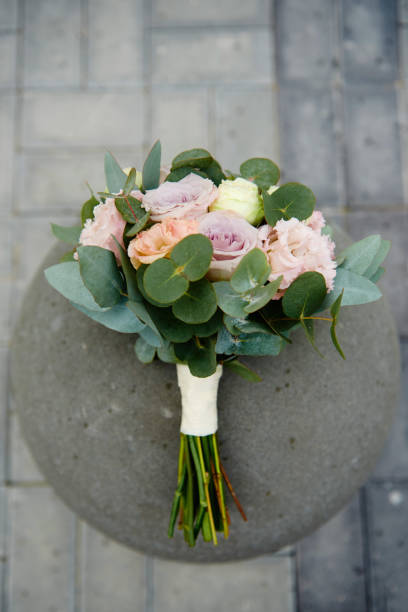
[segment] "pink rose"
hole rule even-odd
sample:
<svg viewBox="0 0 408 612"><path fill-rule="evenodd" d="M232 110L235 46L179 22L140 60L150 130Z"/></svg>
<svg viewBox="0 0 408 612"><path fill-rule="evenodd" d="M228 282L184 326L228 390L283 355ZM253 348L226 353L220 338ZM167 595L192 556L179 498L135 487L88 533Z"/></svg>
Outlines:
<svg viewBox="0 0 408 612"><path fill-rule="evenodd" d="M257 246L258 230L243 218L230 211L215 211L207 214L200 219L199 232L205 235L211 240L213 248L213 256L208 274L207 275L210 280L229 280L244 255Z"/></svg>
<svg viewBox="0 0 408 612"><path fill-rule="evenodd" d="M123 234L126 222L117 209L113 198L108 198L105 202L97 205L94 209L94 219L88 219L85 224L80 234L79 243L83 246L98 246L109 250L113 252L119 264L120 262L120 254L119 249L112 237L112 234L124 249Z"/></svg>
<svg viewBox="0 0 408 612"><path fill-rule="evenodd" d="M217 196L218 189L211 180L203 178L193 173L191 173L178 182L164 182L157 189L149 190L143 196L142 201L142 205L147 211L151 211L151 219L154 221L161 221L166 218L191 219L200 217L207 212L209 207Z"/></svg>
<svg viewBox="0 0 408 612"><path fill-rule="evenodd" d="M268 225L261 226L258 231L260 248L265 252L272 270L268 280L273 281L281 275L283 276L279 291L273 299L279 299L284 295L285 291L298 276L308 271L315 271L320 273L324 276L328 291L333 290L333 283L336 273L336 263L334 257L334 244L328 236L321 234L321 223L324 219L321 213L313 218L312 224L293 218L286 220L279 220L273 228Z"/></svg>
<svg viewBox="0 0 408 612"><path fill-rule="evenodd" d="M133 266L138 269L141 264L149 264L156 260L169 255L173 247L181 240L185 237L191 234L198 233L198 223L194 220L185 220L165 219L161 223L157 223L147 230L141 232L129 243L128 250L128 254Z"/></svg>

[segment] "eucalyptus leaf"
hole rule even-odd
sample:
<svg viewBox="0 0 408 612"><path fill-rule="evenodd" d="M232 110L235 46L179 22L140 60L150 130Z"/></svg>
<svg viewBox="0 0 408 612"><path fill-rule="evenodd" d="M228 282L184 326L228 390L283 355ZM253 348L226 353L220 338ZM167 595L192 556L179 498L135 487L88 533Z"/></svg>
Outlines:
<svg viewBox="0 0 408 612"><path fill-rule="evenodd" d="M363 275L371 265L381 246L381 239L380 235L371 235L353 244L345 249L338 257L338 263L343 268L359 274Z"/></svg>
<svg viewBox="0 0 408 612"><path fill-rule="evenodd" d="M217 366L217 362L215 348L215 342L211 339L203 339L197 344L195 346L188 359L188 364L190 371L193 376L204 378L210 376L215 373Z"/></svg>
<svg viewBox="0 0 408 612"><path fill-rule="evenodd" d="M255 333L264 333L268 334L272 333L272 332L268 325L261 321L246 319L235 318L228 315L224 315L224 321L225 325L229 332L233 335L238 335L242 333L248 334Z"/></svg>
<svg viewBox="0 0 408 612"><path fill-rule="evenodd" d="M291 182L281 186L270 195L264 190L263 195L265 217L269 225L273 226L281 219L289 220L290 218L295 217L300 220L304 220L310 217L313 212L316 200L312 191L307 187L299 183Z"/></svg>
<svg viewBox="0 0 408 612"><path fill-rule="evenodd" d="M226 361L223 365L246 380L250 382L261 382L262 378L247 366L243 363L237 359L233 359L235 360Z"/></svg>
<svg viewBox="0 0 408 612"><path fill-rule="evenodd" d="M323 275L317 272L305 272L298 277L289 287L286 291L282 299L282 308L287 317L295 319L300 319L316 312L321 305L327 293L326 283Z"/></svg>
<svg viewBox="0 0 408 612"><path fill-rule="evenodd" d="M88 218L89 219L93 219L94 217L94 209L100 202L96 199L94 195L92 195L91 198L86 201L83 205L81 211L81 217L82 227L84 226Z"/></svg>
<svg viewBox="0 0 408 612"><path fill-rule="evenodd" d="M164 341L161 336L159 336L149 327L148 326L144 326L142 330L138 333L147 343L156 348L160 348L164 345Z"/></svg>
<svg viewBox="0 0 408 612"><path fill-rule="evenodd" d="M75 248L70 251L66 253L59 259L59 263L70 262L76 261L75 260L74 255L76 251L76 249Z"/></svg>
<svg viewBox="0 0 408 612"><path fill-rule="evenodd" d="M136 274L137 278L137 282L138 288L143 297L148 303L153 305L159 308L166 308L168 305L160 303L154 300L146 293L143 282L144 274L148 267L146 264L142 264L138 269Z"/></svg>
<svg viewBox="0 0 408 612"><path fill-rule="evenodd" d="M340 355L344 360L345 358L344 353L338 341L336 333L336 327L337 323L343 296L343 290L342 292L335 301L332 305L330 310L332 317L332 322L330 330L331 337L333 344Z"/></svg>
<svg viewBox="0 0 408 612"><path fill-rule="evenodd" d="M160 332L150 315L143 302L139 301L134 302L132 301L127 301L127 307L149 328L158 337L158 341L161 345L163 340L161 336Z"/></svg>
<svg viewBox="0 0 408 612"><path fill-rule="evenodd" d="M135 343L135 351L136 355L141 362L145 364L151 363L155 359L156 349L149 344L140 336Z"/></svg>
<svg viewBox="0 0 408 612"><path fill-rule="evenodd" d="M193 324L198 324L207 322L214 314L217 308L217 301L215 292L212 285L207 279L204 278L196 282L192 282L182 297L175 302L172 307L174 316L186 323Z"/></svg>
<svg viewBox="0 0 408 612"><path fill-rule="evenodd" d="M208 167L212 163L213 159L210 153L206 150L199 148L195 148L183 152L176 156L173 160L171 169L172 171L184 166L190 166L195 168L204 169Z"/></svg>
<svg viewBox="0 0 408 612"><path fill-rule="evenodd" d="M145 216L146 212L141 206L141 202L132 196L128 195L130 196L124 197L115 197L115 206L122 216L124 220L130 223L134 224L138 222L141 218Z"/></svg>
<svg viewBox="0 0 408 612"><path fill-rule="evenodd" d="M133 224L131 228L127 231L125 235L128 237L133 237L138 234L138 233L144 229L150 218L151 212L147 211L137 222Z"/></svg>
<svg viewBox="0 0 408 612"><path fill-rule="evenodd" d="M245 295L245 299L248 300L248 305L243 308L246 313L252 313L262 308L274 297L278 290L283 276L279 276L276 280L268 283L264 286L257 287L249 293Z"/></svg>
<svg viewBox="0 0 408 612"><path fill-rule="evenodd" d="M183 322L176 318L173 314L171 308L159 308L151 306L149 309L151 316L162 335L169 341L173 343L184 343L188 341L192 338L194 331L194 327Z"/></svg>
<svg viewBox="0 0 408 612"><path fill-rule="evenodd" d="M270 273L271 269L267 261L266 256L262 250L258 248L254 248L243 257L239 263L231 278L230 283L235 292L241 294L245 293L266 282Z"/></svg>
<svg viewBox="0 0 408 612"><path fill-rule="evenodd" d="M220 164L215 160L213 160L210 165L205 168L205 173L209 179L213 181L216 186L219 186L223 179L227 179L222 169Z"/></svg>
<svg viewBox="0 0 408 612"><path fill-rule="evenodd" d="M189 286L188 280L177 271L177 267L170 259L162 258L155 261L148 266L143 277L143 282L146 293L156 301L165 304L171 304L180 298L187 290Z"/></svg>
<svg viewBox="0 0 408 612"><path fill-rule="evenodd" d="M213 283L213 287L216 293L217 298L217 302L222 311L233 317L241 318L245 318L247 314L244 309L249 303L233 290L230 283L226 281L220 281Z"/></svg>
<svg viewBox="0 0 408 612"><path fill-rule="evenodd" d="M224 326L218 334L216 348L217 354L236 355L246 355L257 356L272 355L276 356L281 352L283 340L278 336L273 334L268 335L264 333L242 334L233 337Z"/></svg>
<svg viewBox="0 0 408 612"><path fill-rule="evenodd" d="M203 323L199 324L191 325L192 330L194 335L198 336L199 338L208 337L217 333L223 324L223 314L221 310L217 308L217 309L213 316L207 321Z"/></svg>
<svg viewBox="0 0 408 612"><path fill-rule="evenodd" d="M385 270L384 268L380 266L374 275L370 278L371 282L376 283L379 281L385 272Z"/></svg>
<svg viewBox="0 0 408 612"><path fill-rule="evenodd" d="M69 300L87 309L94 311L102 311L103 309L97 304L89 290L85 286L80 273L79 263L75 261L70 261L54 265L48 268L44 272L45 276L50 285Z"/></svg>
<svg viewBox="0 0 408 612"><path fill-rule="evenodd" d="M131 191L135 189L136 183L136 170L135 168L131 168L127 176L127 178L123 188L124 195L129 195Z"/></svg>
<svg viewBox="0 0 408 612"><path fill-rule="evenodd" d="M207 178L207 175L203 172L197 169L190 166L183 166L171 171L167 176L165 180L168 182L177 182L181 180L190 174L193 173L203 178Z"/></svg>
<svg viewBox="0 0 408 612"><path fill-rule="evenodd" d="M382 296L381 292L375 284L365 277L340 267L337 269L334 284L334 288L331 292L327 294L324 300L318 309L320 311L326 310L332 305L344 289L342 304L344 306L363 304L378 300Z"/></svg>
<svg viewBox="0 0 408 612"><path fill-rule="evenodd" d="M147 190L155 189L159 186L160 182L160 175L161 153L161 144L158 139L154 144L143 166L142 179L144 189Z"/></svg>
<svg viewBox="0 0 408 612"><path fill-rule="evenodd" d="M183 239L174 246L171 253L171 259L178 267L179 271L191 281L197 281L205 275L209 268L213 252L212 242L205 236L201 234L191 234Z"/></svg>
<svg viewBox="0 0 408 612"><path fill-rule="evenodd" d="M391 246L391 241L381 239L381 243L379 248L369 267L368 267L363 275L372 280L372 278L377 272L380 266L383 262L388 254Z"/></svg>
<svg viewBox="0 0 408 612"><path fill-rule="evenodd" d="M136 271L130 261L128 256L126 252L121 245L117 240L115 236L112 236L119 250L123 273L125 277L127 287L127 291L129 299L134 302L142 302L142 297L138 288Z"/></svg>
<svg viewBox="0 0 408 612"><path fill-rule="evenodd" d="M109 192L115 193L119 193L123 188L125 184L127 179L127 175L123 171L121 167L118 163L114 157L110 152L106 152L104 162L106 184Z"/></svg>
<svg viewBox="0 0 408 612"><path fill-rule="evenodd" d="M315 343L314 320L312 319L303 319L303 317L300 321L301 326L303 329L305 333L307 338L313 347L316 351L322 358L324 357L317 347Z"/></svg>
<svg viewBox="0 0 408 612"><path fill-rule="evenodd" d="M173 344L170 342L165 342L162 347L157 348L157 355L160 360L166 363L177 363L177 357L176 357Z"/></svg>
<svg viewBox="0 0 408 612"><path fill-rule="evenodd" d="M70 303L83 313L93 320L106 327L115 331L123 333L140 333L144 327L144 323L139 320L126 306L127 304L127 300L123 299L121 301L111 308L101 311L97 311L91 310L73 302Z"/></svg>
<svg viewBox="0 0 408 612"><path fill-rule="evenodd" d="M122 278L118 269L114 255L112 251L96 246L82 246L77 249L79 257L79 263L81 276L87 289L91 292L97 303L102 307L110 307L116 304L120 299L123 286Z"/></svg>
<svg viewBox="0 0 408 612"><path fill-rule="evenodd" d="M243 177L254 182L262 189L268 189L271 185L275 185L278 181L280 176L280 171L277 165L267 158L251 158L244 162L240 167L240 172Z"/></svg>
<svg viewBox="0 0 408 612"><path fill-rule="evenodd" d="M61 241L69 244L74 246L78 244L80 234L82 230L81 226L66 227L51 223L52 232L57 239Z"/></svg>

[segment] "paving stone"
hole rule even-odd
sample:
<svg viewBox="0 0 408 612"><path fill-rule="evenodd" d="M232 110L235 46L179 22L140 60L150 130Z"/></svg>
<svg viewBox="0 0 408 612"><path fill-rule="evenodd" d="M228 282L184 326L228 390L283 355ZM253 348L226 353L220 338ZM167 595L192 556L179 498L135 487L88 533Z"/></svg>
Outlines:
<svg viewBox="0 0 408 612"><path fill-rule="evenodd" d="M83 612L111 612L116 609L122 612L144 612L146 595L145 590L145 557L107 538L83 523L82 567L81 588L82 608Z"/></svg>
<svg viewBox="0 0 408 612"><path fill-rule="evenodd" d="M297 547L298 571L298 607L303 612L348 612L352 610L362 612L366 609L365 604L365 591L362 537L359 499L357 493L346 509L342 511L317 531L303 540Z"/></svg>
<svg viewBox="0 0 408 612"><path fill-rule="evenodd" d="M381 458L375 470L374 476L378 478L408 478L408 342L404 339L401 343L402 368L401 385L401 391L399 405L388 441Z"/></svg>
<svg viewBox="0 0 408 612"><path fill-rule="evenodd" d="M19 214L30 211L38 213L47 212L51 215L60 215L70 211L79 216L81 204L91 196L86 181L90 184L94 191L100 191L105 188L104 167L104 151L97 151L88 153L68 151L53 154L41 151L35 153L29 152L20 154L17 158L18 175L22 177L17 186L17 198L16 209ZM141 158L136 159L125 152L120 153L115 149L115 155L124 167L137 164L141 165Z"/></svg>
<svg viewBox="0 0 408 612"><path fill-rule="evenodd" d="M0 0L0 30L5 29L15 29L17 26L17 11L18 3L14 0Z"/></svg>
<svg viewBox="0 0 408 612"><path fill-rule="evenodd" d="M284 557L271 557L250 562L246 562L199 566L192 564L177 564L155 560L153 569L154 599L154 612L202 612L204 602L206 612L229 612L233 610L237 612L293 612L293 601L290 558Z"/></svg>
<svg viewBox="0 0 408 612"><path fill-rule="evenodd" d="M10 600L8 609L14 612L32 612L36 611L59 612L72 612L74 519L72 514L48 487L32 488L13 488L10 492L10 513L11 519L10 550L10 567L9 586Z"/></svg>
<svg viewBox="0 0 408 612"><path fill-rule="evenodd" d="M371 562L372 566L371 575L372 612L404 612L408 598L408 583L406 578L408 569L408 525L407 521L408 505L408 486L386 484L382 485L370 485L368 492L370 539Z"/></svg>
<svg viewBox="0 0 408 612"><path fill-rule="evenodd" d="M76 147L85 146L115 147L120 145L132 147L135 153L139 153L142 137L142 95L140 91L111 93L105 92L52 92L48 91L38 92L25 92L22 132L22 144L29 147L36 146L72 146Z"/></svg>
<svg viewBox="0 0 408 612"><path fill-rule="evenodd" d="M142 82L143 65L142 44L143 38L142 34L143 0L121 0L120 7L110 0L89 0L89 81L91 85L104 86L117 85L123 87Z"/></svg>
<svg viewBox="0 0 408 612"><path fill-rule="evenodd" d="M344 71L346 80L359 82L366 81L392 81L397 78L397 38L396 34L397 20L397 13L396 0L343 0L342 4L344 48Z"/></svg>
<svg viewBox="0 0 408 612"><path fill-rule="evenodd" d="M319 207L338 204L340 200L340 159L338 146L334 129L334 114L332 94L329 86L321 88L300 88L295 85L279 87L279 92L281 160L282 182L293 181L303 182L313 190L316 196Z"/></svg>
<svg viewBox="0 0 408 612"><path fill-rule="evenodd" d="M219 82L225 83L236 82L266 83L273 80L273 71L271 36L269 28L260 28L252 29L236 28L232 29L211 29L153 30L152 37L152 78L154 83L186 83Z"/></svg>
<svg viewBox="0 0 408 612"><path fill-rule="evenodd" d="M10 330L10 307L11 285L11 281L7 280L0 280L0 294L1 298L0 303L0 347L8 346L8 343L11 335Z"/></svg>
<svg viewBox="0 0 408 612"><path fill-rule="evenodd" d="M80 0L37 0L33 2L25 2L24 68L24 85L29 86L71 86L79 85L80 75Z"/></svg>
<svg viewBox="0 0 408 612"><path fill-rule="evenodd" d="M400 26L398 30L399 35L400 65L400 76L405 82L408 87L408 23L407 23Z"/></svg>
<svg viewBox="0 0 408 612"><path fill-rule="evenodd" d="M384 265L386 272L380 284L391 305L396 320L399 333L403 335L408 335L408 323L407 319L408 305L408 243L407 239L408 231L408 213L395 213L367 212L349 214L347 218L347 228L352 237L356 240L361 239L370 234L380 233L382 237L392 241L392 246Z"/></svg>
<svg viewBox="0 0 408 612"><path fill-rule="evenodd" d="M51 218L41 218L37 219L33 218L22 223L20 218L14 218L11 223L11 231L13 236L19 236L19 240L14 242L12 247L13 265L13 273L17 286L24 289L32 279L34 273L50 246L55 240L52 235L50 225ZM69 249L69 245L67 245L67 252ZM59 221L62 225L62 220Z"/></svg>
<svg viewBox="0 0 408 612"><path fill-rule="evenodd" d="M4 348L0 348L0 557L3 553L3 542L2 538L3 530L2 490L1 487L3 486L5 478L6 455L7 449L6 438L7 434L6 429L7 392L8 364L8 351Z"/></svg>
<svg viewBox="0 0 408 612"><path fill-rule="evenodd" d="M346 88L345 105L346 131L346 160L348 179L348 200L351 207L372 207L401 204L403 200L401 178L400 146L397 119L397 109L395 91L391 88L356 88Z"/></svg>
<svg viewBox="0 0 408 612"><path fill-rule="evenodd" d="M18 419L13 409L13 404L11 401L11 410L9 414L10 447L9 466L9 472L6 478L12 483L44 483L44 478L37 466L29 450L23 437Z"/></svg>
<svg viewBox="0 0 408 612"><path fill-rule="evenodd" d="M230 25L234 24L249 25L264 25L270 21L270 7L268 0L250 0L239 4L234 0L225 0L218 2L212 0L204 3L199 0L173 0L169 2L165 0L152 0L152 17L153 25L157 26L178 25L218 25L223 24Z"/></svg>
<svg viewBox="0 0 408 612"><path fill-rule="evenodd" d="M15 98L13 94L3 93L0 96L0 132L1 136L0 141L0 206L1 214L4 214L11 209L11 204L13 181L12 182L13 170L13 159L12 152L14 149L14 106Z"/></svg>
<svg viewBox="0 0 408 612"><path fill-rule="evenodd" d="M15 82L16 52L16 34L12 33L7 33L1 34L0 30L0 56L1 60L0 69L0 88L10 88L14 86Z"/></svg>
<svg viewBox="0 0 408 612"><path fill-rule="evenodd" d="M408 23L408 0L399 0L398 5L398 16L399 22L406 23Z"/></svg>
<svg viewBox="0 0 408 612"><path fill-rule="evenodd" d="M310 0L306 2L299 2L299 0L277 0L275 12L276 16L277 60L279 80L326 80L331 78L334 63L336 59L335 47L334 18L335 9L333 0Z"/></svg>
<svg viewBox="0 0 408 612"><path fill-rule="evenodd" d="M152 97L152 140L160 138L162 145L163 162L170 163L174 156L184 150L195 147L210 148L209 139L209 126L208 93L206 89L195 90L187 89L168 90L163 88L153 88Z"/></svg>
<svg viewBox="0 0 408 612"><path fill-rule="evenodd" d="M238 171L240 164L247 159L254 156L264 156L272 159L279 164L279 142L277 108L275 92L271 86L261 86L263 87L239 88L224 88L217 91L216 98L216 155L223 167L227 168L233 171Z"/></svg>

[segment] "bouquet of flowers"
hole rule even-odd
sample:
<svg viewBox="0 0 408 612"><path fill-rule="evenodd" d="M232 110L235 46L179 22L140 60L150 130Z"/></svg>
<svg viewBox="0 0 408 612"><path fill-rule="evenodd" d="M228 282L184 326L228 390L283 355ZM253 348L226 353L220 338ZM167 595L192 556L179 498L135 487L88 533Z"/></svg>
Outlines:
<svg viewBox="0 0 408 612"><path fill-rule="evenodd" d="M227 538L231 526L226 500L228 489L244 520L248 520L220 460L217 438L217 388L224 366L253 383L261 380L242 360L241 356L278 356L286 345L296 341L295 329L302 330L315 350L314 321L327 321L333 343L341 357L345 358L335 332L341 306L361 304L376 300L382 295L376 285L384 270L381 266L391 245L378 235L369 236L336 254L331 230L320 211L315 210L315 197L308 187L294 182L278 185L280 170L269 158L251 158L241 164L239 175L223 169L207 150L197 148L178 154L169 168L161 165L161 144L157 140L139 172L134 168L122 168L110 153L105 154L106 190L94 193L81 209L81 226L67 227L51 224L54 235L74 248L45 272L48 282L84 314L108 328L127 334L137 334L134 353L145 365L157 359L176 364L182 403L182 415L176 491L170 513L168 535L172 537L177 523L190 547L201 533L204 540L216 544L218 530Z"/></svg>

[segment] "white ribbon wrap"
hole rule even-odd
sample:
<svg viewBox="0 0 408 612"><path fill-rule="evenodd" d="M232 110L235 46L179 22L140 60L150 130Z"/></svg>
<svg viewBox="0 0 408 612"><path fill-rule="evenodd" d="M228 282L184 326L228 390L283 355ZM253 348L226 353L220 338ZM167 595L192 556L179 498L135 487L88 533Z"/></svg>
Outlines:
<svg viewBox="0 0 408 612"><path fill-rule="evenodd" d="M218 424L217 413L217 396L218 386L222 373L222 365L218 365L215 373L209 377L201 378L193 376L187 365L177 364L177 370L178 384L181 392L182 408L182 417L180 430L183 434L198 436L204 436L216 433Z"/></svg>

